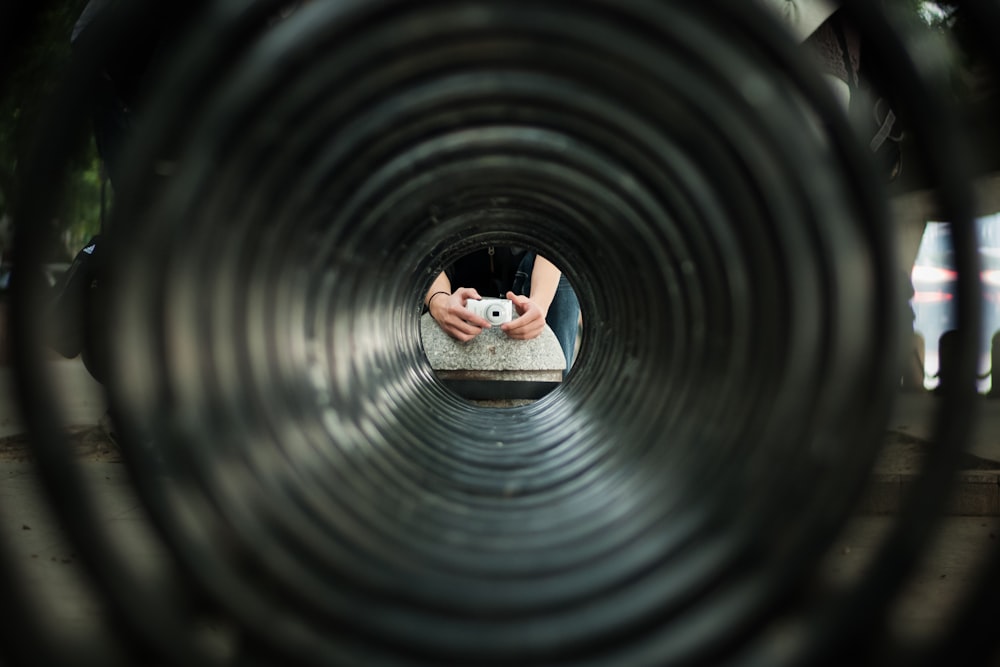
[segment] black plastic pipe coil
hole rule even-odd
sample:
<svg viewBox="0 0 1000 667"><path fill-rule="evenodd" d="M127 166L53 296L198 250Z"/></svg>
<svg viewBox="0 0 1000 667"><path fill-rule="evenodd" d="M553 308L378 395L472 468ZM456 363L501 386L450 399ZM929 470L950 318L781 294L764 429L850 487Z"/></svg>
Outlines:
<svg viewBox="0 0 1000 667"><path fill-rule="evenodd" d="M815 587L818 564L851 513L878 453L899 375L902 298L884 189L873 166L812 65L774 19L746 2L371 0L311 3L265 29L279 3L219 2L206 6L177 50L131 146L130 176L118 190L111 236L107 332L108 391L136 488L179 571L152 578L103 532L51 414L59 410L59 390L46 381L34 336L40 316L30 295L15 294L21 390L52 500L122 631L121 647L89 647L73 659L98 662L119 655L156 655L163 664L390 665L942 664L940 656L983 656L988 647L971 641L997 588L998 558L944 640L904 646L880 624L929 540L971 419L967 395L942 396L937 442L915 491L874 563L853 588ZM533 246L563 269L580 297L584 326L580 356L563 386L529 407L487 410L461 401L437 382L420 347L420 297L443 265L487 241ZM890 81L954 234L960 270L961 376L974 378L976 271L966 141L943 88L944 60L920 31L872 3L846 4ZM60 144L82 129L63 122L46 136L21 220L44 215L43 186L59 171ZM10 614L10 647L44 651L49 629L29 615ZM210 651L202 640L206 619L223 619L239 638L236 658ZM17 570L0 549L0 578L18 598ZM998 25L996 4L980 3L981 25ZM32 261L33 228L23 224L22 258Z"/></svg>

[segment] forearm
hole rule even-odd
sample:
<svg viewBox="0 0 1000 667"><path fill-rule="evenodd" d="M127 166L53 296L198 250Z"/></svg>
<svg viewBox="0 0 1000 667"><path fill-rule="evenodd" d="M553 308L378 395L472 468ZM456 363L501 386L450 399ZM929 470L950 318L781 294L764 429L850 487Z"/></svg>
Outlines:
<svg viewBox="0 0 1000 667"><path fill-rule="evenodd" d="M548 260L540 256L536 256L531 277L530 298L541 310L545 316L556 294L561 274L560 270Z"/></svg>
<svg viewBox="0 0 1000 667"><path fill-rule="evenodd" d="M443 292L449 295L452 293L452 287L446 272L441 272L431 285L424 297L424 303L429 309L431 300L438 292ZM444 296L440 296L437 298L444 298Z"/></svg>

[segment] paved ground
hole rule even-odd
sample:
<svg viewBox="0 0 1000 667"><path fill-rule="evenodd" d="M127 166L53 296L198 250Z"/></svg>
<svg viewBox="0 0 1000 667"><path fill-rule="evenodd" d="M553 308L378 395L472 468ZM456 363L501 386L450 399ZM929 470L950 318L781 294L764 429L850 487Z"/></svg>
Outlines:
<svg viewBox="0 0 1000 667"><path fill-rule="evenodd" d="M930 393L916 393L900 393L897 397L893 413L886 427L886 437L882 456L874 471L869 495L864 504L867 511L878 513L896 513L905 501L906 493L923 468L923 461L934 440L934 424L941 411L942 398ZM976 414L971 437L962 456L963 463L955 484L956 493L948 512L960 515L1000 516L1000 400L981 396L976 399Z"/></svg>
<svg viewBox="0 0 1000 667"><path fill-rule="evenodd" d="M933 435L933 419L938 412L942 399L932 393L900 393L897 397L893 415L886 427L890 430L925 440L931 440ZM989 398L981 395L977 401L976 418L972 436L967 448L970 454L996 462L1000 462L1000 398Z"/></svg>
<svg viewBox="0 0 1000 667"><path fill-rule="evenodd" d="M52 384L60 389L61 396L65 397L66 413L60 420L67 425L96 425L106 408L101 386L92 379L78 359L53 361L48 367L50 371ZM18 407L12 371L9 367L0 366L0 439L24 433L26 429Z"/></svg>
<svg viewBox="0 0 1000 667"><path fill-rule="evenodd" d="M0 389L0 451L0 535L39 606L39 612L71 637L98 637L112 632L98 598L87 584L78 557L46 507L34 468L18 434L24 427L10 408L10 388ZM96 424L105 410L99 389L75 363L61 362L52 371L75 398L64 419L76 441L82 464L105 528L119 539L127 552L146 568L169 567L169 557L153 535L141 505L134 497L123 465ZM948 516L937 541L894 610L893 625L904 636L922 637L937 632L967 588L976 581L976 568L991 547L995 552L1000 528L1000 511L990 516ZM902 395L890 425L891 454L874 476L902 484L916 469L930 433L931 419L938 399L925 395ZM821 572L835 585L848 585L862 573L895 519L890 514L860 515L852 521L823 561ZM997 489L997 467L991 462L1000 460L1000 403L983 399L982 419L974 437L970 461L981 468L975 472L990 478ZM232 639L219 629L214 635L221 652L232 649Z"/></svg>
<svg viewBox="0 0 1000 667"><path fill-rule="evenodd" d="M26 586L35 595L39 613L65 635L64 642L114 634L99 599L88 584L76 553L43 503L40 485L31 463L5 463L0 466L0 538L9 546ZM988 548L995 549L1000 531L1000 517L948 517L937 541L895 606L891 624L902 637L926 637L939 631L944 620L949 618L965 591L977 581L976 570ZM153 537L142 508L133 496L123 465L106 461L90 461L82 467L97 497L104 528L119 539L127 552L151 572L170 565L162 545ZM892 516L861 516L854 519L829 552L819 571L832 584L848 586L863 572L894 520ZM220 628L208 628L221 654L233 651L234 638Z"/></svg>

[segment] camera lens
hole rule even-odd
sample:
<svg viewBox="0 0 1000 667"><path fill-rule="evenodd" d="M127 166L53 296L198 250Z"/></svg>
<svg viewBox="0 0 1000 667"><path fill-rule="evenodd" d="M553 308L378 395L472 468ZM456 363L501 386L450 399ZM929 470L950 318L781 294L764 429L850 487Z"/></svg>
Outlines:
<svg viewBox="0 0 1000 667"><path fill-rule="evenodd" d="M486 319L492 324L501 324L504 320L502 307L496 306L491 306L486 312Z"/></svg>

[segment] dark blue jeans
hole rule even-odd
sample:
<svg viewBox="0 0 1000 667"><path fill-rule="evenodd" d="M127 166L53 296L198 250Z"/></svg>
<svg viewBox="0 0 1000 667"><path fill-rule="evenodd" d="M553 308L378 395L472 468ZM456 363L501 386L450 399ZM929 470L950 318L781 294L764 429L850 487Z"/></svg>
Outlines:
<svg viewBox="0 0 1000 667"><path fill-rule="evenodd" d="M555 334L563 351L566 361L566 370L563 375L568 372L573 362L577 336L580 311L578 299L565 275L561 275L555 295L546 316L546 322ZM536 253L528 252L522 260L517 270L512 290L516 294L522 294L530 297L531 277Z"/></svg>

